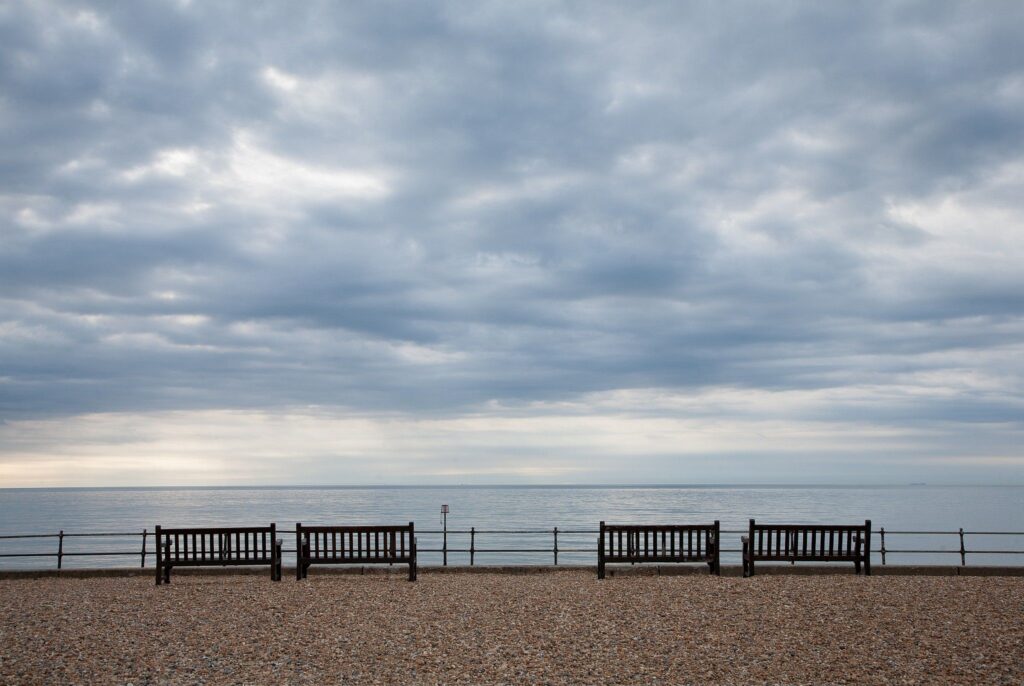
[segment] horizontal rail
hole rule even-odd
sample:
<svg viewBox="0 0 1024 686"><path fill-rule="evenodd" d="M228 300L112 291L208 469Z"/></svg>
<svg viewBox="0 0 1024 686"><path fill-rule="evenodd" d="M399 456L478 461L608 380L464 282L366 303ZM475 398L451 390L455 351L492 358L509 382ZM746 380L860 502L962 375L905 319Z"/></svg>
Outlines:
<svg viewBox="0 0 1024 686"><path fill-rule="evenodd" d="M481 529L469 530L447 530L447 534L498 534L507 535L532 534L536 535L552 533L552 528L529 530L504 530L500 529L486 530ZM885 535L960 535L958 530L943 531L933 530L925 531L884 529ZM64 532L63 537L136 536L141 536L142 532L137 530L129 532L98 532L76 533ZM54 533L50 534L1 534L0 539L39 538L59 538L61 534ZM963 530L964 535L1001 535L1024 536L1024 531L975 531ZM576 530L558 528L558 534L600 534L600 529L584 529ZM741 534L748 533L749 529L720 529L721 534ZM424 530L416 529L415 534L445 534L444 530ZM276 534L296 534L295 530L276 529ZM242 528L215 527L238 532ZM872 529L872 534L880 534L883 529ZM164 532L175 532L175 529L163 529ZM202 527L187 529L193 531ZM149 530L149 535L153 535L153 531Z"/></svg>
<svg viewBox="0 0 1024 686"><path fill-rule="evenodd" d="M97 551L93 552L62 552L61 555L66 557L69 556L122 556L131 555L136 556L140 554L140 551Z"/></svg>
<svg viewBox="0 0 1024 686"><path fill-rule="evenodd" d="M884 532L886 534L915 535L959 535L959 530L951 531L927 530L929 531L917 531L913 530L899 531L884 529L872 530L872 533L880 534ZM1008 533L1019 533L1017 532L1005 532Z"/></svg>
<svg viewBox="0 0 1024 686"><path fill-rule="evenodd" d="M959 555L963 552L966 554L1024 554L1024 550L1000 550L978 549L966 549L963 551L957 549L934 550L924 549L887 549L885 553L890 554L898 553L905 554L916 553L939 554L955 554Z"/></svg>

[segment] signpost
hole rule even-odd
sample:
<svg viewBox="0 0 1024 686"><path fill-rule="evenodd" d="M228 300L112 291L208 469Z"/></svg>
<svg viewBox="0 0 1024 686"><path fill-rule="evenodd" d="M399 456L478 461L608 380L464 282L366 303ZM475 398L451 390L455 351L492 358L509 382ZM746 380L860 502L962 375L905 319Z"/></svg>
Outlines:
<svg viewBox="0 0 1024 686"><path fill-rule="evenodd" d="M449 512L449 504L442 504L441 509L443 528L443 544L442 548L443 556L443 566L447 566L447 515Z"/></svg>

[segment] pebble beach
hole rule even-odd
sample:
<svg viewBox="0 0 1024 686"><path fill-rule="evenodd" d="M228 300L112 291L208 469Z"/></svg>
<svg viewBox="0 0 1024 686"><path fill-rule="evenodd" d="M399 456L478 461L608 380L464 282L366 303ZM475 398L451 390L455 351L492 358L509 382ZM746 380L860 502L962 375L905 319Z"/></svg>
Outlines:
<svg viewBox="0 0 1024 686"><path fill-rule="evenodd" d="M421 574L418 583L408 583L401 574L317 575L300 583L287 576L278 584L263 576L175 576L171 585L156 587L150 577L8 579L0 582L0 684L496 684L1024 684L1024 577L886 577L765 575L749 579L701 576L621 576L598 582L592 572L566 571L535 574Z"/></svg>

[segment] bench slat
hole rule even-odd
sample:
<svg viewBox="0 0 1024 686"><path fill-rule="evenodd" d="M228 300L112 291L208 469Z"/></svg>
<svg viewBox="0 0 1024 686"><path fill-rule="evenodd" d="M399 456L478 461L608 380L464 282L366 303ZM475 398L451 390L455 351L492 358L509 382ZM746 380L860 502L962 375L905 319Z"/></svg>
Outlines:
<svg viewBox="0 0 1024 686"><path fill-rule="evenodd" d="M328 533L335 532L341 533L358 532L388 532L392 531L396 532L409 531L408 525L384 525L380 526L368 525L347 525L341 526L311 525L303 525L303 530L309 533L318 532L324 532Z"/></svg>
<svg viewBox="0 0 1024 686"><path fill-rule="evenodd" d="M264 527L213 527L169 528L161 527L162 533L166 535L202 533L219 534L230 534L246 532L270 532L270 527L262 526Z"/></svg>

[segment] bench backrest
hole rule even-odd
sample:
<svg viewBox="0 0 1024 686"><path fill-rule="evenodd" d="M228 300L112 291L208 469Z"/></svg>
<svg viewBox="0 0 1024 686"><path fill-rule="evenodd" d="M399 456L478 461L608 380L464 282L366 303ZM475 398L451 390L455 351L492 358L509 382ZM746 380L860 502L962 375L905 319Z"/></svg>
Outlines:
<svg viewBox="0 0 1024 686"><path fill-rule="evenodd" d="M766 560L856 560L866 557L870 544L870 519L862 525L800 525L756 524L755 520L750 519L749 542L754 558Z"/></svg>
<svg viewBox="0 0 1024 686"><path fill-rule="evenodd" d="M223 565L267 564L272 562L274 542L276 538L276 524L264 527L186 528L155 528L158 552L164 562L174 565Z"/></svg>
<svg viewBox="0 0 1024 686"><path fill-rule="evenodd" d="M415 538L414 523L406 525L379 526L375 525L357 526L305 526L300 523L296 525L297 540L302 548L308 542L308 553L304 553L304 558L312 562L355 563L406 563L414 559L415 549Z"/></svg>
<svg viewBox="0 0 1024 686"><path fill-rule="evenodd" d="M714 557L719 538L719 523L692 525L609 525L602 521L600 525L599 547L604 559L609 562L684 561L709 559Z"/></svg>

